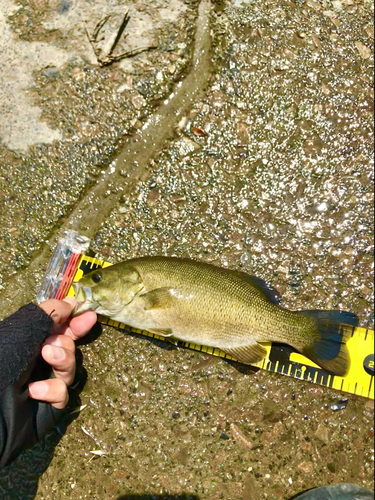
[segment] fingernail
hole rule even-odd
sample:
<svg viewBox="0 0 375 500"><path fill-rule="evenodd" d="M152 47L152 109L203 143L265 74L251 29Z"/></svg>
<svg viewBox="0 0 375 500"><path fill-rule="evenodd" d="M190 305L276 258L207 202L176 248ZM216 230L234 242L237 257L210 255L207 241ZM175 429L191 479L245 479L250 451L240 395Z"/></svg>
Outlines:
<svg viewBox="0 0 375 500"><path fill-rule="evenodd" d="M63 300L63 301L69 303L73 308L77 303L77 302L75 298L73 297L65 297Z"/></svg>
<svg viewBox="0 0 375 500"><path fill-rule="evenodd" d="M65 356L65 353L63 349L59 347L55 346L52 349L52 354L53 360L58 361L63 360Z"/></svg>
<svg viewBox="0 0 375 500"><path fill-rule="evenodd" d="M29 392L32 397L37 399L38 398L42 397L47 393L48 387L46 383L44 382L36 382L29 385Z"/></svg>

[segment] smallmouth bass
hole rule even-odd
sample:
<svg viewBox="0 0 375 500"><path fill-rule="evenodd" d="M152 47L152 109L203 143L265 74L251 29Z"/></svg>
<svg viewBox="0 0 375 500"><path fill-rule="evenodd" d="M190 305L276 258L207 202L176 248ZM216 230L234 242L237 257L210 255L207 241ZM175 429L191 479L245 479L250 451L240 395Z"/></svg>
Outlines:
<svg viewBox="0 0 375 500"><path fill-rule="evenodd" d="M146 257L126 261L106 268L93 271L82 278L76 285L76 298L78 303L73 312L75 316L90 309L121 323L156 334L198 344L219 348L242 363L251 364L261 361L266 356L266 350L260 342L279 342L288 344L326 370L336 375L345 376L350 366L350 358L346 345L347 335L341 325L358 326L358 317L353 313L341 311L291 311L279 306L279 294L259 278L192 260L169 257Z"/></svg>

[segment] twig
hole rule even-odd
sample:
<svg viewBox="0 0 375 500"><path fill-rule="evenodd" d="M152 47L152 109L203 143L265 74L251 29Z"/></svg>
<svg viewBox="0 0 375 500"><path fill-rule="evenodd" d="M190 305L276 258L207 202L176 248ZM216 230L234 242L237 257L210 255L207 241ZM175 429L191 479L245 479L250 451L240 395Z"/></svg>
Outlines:
<svg viewBox="0 0 375 500"><path fill-rule="evenodd" d="M113 53L119 43L120 39L130 20L129 9L127 9L115 39L108 53L103 56L101 49L97 48L98 37L105 24L107 23L111 16L108 15L96 24L93 34L91 36L86 28L86 32L87 36L95 54L99 66L102 67L110 65L115 62L118 62L126 58L133 57L143 52L157 48L156 45L141 47L128 51L116 56L113 55Z"/></svg>

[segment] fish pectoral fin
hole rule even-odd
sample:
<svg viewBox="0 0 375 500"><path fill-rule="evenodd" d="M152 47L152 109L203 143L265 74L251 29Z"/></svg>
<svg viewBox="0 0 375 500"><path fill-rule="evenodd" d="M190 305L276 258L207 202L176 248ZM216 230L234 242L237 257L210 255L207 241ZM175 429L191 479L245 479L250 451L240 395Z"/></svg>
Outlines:
<svg viewBox="0 0 375 500"><path fill-rule="evenodd" d="M150 329L146 330L153 334L165 337L170 337L174 334L173 333L172 329L168 328L169 329L158 329L154 328L156 329Z"/></svg>
<svg viewBox="0 0 375 500"><path fill-rule="evenodd" d="M246 364L250 364L257 363L264 359L267 353L267 350L257 342L255 342L248 345L231 348L227 348L223 349L224 352L234 357L238 361Z"/></svg>
<svg viewBox="0 0 375 500"><path fill-rule="evenodd" d="M144 306L144 310L148 310L156 308L168 308L172 306L174 302L179 299L172 293L177 292L173 289L168 287L161 288L155 289L140 296L145 302Z"/></svg>

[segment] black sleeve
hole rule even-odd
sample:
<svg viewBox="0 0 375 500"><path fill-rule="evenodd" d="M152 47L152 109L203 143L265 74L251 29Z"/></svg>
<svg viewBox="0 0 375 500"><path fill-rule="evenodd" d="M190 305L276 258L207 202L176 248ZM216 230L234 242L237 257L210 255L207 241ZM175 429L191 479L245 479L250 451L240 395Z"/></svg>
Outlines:
<svg viewBox="0 0 375 500"><path fill-rule="evenodd" d="M32 380L37 380L41 378L39 371L43 371L43 377L46 378L46 368L50 370L47 364L43 362L36 363L43 343L52 332L53 321L44 311L34 304L29 304L11 316L0 323L0 467L7 465L23 450L31 447L38 441L42 439L55 424L64 411L54 409L50 404L36 401L28 397L28 383Z"/></svg>

